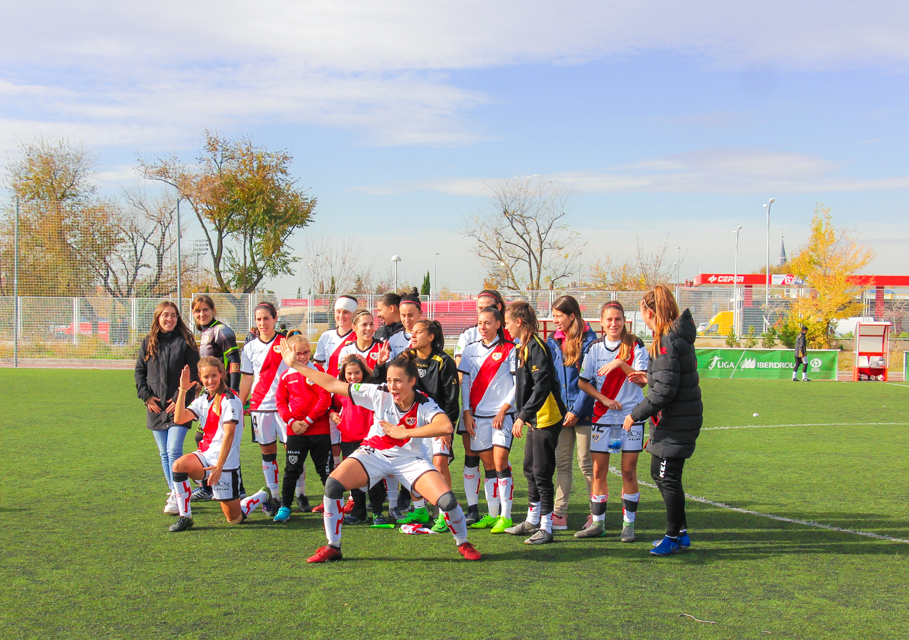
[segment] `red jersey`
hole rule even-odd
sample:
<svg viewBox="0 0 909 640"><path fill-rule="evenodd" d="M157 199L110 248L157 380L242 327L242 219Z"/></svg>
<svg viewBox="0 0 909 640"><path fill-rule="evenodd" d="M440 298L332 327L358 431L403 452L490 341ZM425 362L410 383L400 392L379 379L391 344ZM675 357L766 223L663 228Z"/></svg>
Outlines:
<svg viewBox="0 0 909 640"><path fill-rule="evenodd" d="M306 422L310 425L304 435L321 435L330 433L328 413L331 403L331 395L320 387L295 370L289 370L279 380L276 397L278 414L285 423L287 435L297 435L289 425L294 421L300 420Z"/></svg>
<svg viewBox="0 0 909 640"><path fill-rule="evenodd" d="M339 396L341 405L341 422L338 426L342 436L342 441L347 442L356 442L361 441L366 438L373 423L374 419L374 415L372 411L356 404L348 396Z"/></svg>

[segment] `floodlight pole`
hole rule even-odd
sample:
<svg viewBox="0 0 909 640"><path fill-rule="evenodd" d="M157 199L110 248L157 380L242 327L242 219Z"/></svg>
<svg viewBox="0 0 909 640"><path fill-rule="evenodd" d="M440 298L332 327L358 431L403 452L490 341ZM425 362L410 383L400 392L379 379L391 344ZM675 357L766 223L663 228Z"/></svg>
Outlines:
<svg viewBox="0 0 909 640"><path fill-rule="evenodd" d="M769 327L769 288L771 279L770 276L770 219L771 205L775 202L775 198L770 198L768 203L763 205L767 211L767 227L765 281L765 301L763 317L764 321L764 332L768 331Z"/></svg>
<svg viewBox="0 0 909 640"><path fill-rule="evenodd" d="M436 251L434 261L434 271L433 280L431 281L430 302L430 318L434 318L435 314L435 297L438 293L438 284L437 286L438 279L437 275L438 273L437 269L438 259L440 253Z"/></svg>
<svg viewBox="0 0 909 640"><path fill-rule="evenodd" d="M737 282L737 261L738 257L739 235L742 227L740 224L734 232L736 237L735 244L734 276L733 285L733 331L736 333L737 337L740 333L737 323L738 317Z"/></svg>
<svg viewBox="0 0 909 640"><path fill-rule="evenodd" d="M15 202L14 257L14 368L18 368L18 346L20 315L20 310L18 286L19 274L19 218L20 212L18 195Z"/></svg>
<svg viewBox="0 0 909 640"><path fill-rule="evenodd" d="M177 307L182 315L182 264L181 241L180 198L179 196L176 203L176 223L177 237L176 241L177 249Z"/></svg>

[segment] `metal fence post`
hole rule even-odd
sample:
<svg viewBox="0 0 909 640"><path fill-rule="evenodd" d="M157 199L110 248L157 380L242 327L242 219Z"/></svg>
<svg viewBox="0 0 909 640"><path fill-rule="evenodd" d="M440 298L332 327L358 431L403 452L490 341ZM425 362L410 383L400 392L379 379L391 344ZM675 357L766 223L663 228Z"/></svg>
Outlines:
<svg viewBox="0 0 909 640"><path fill-rule="evenodd" d="M77 344L79 328L79 308L78 297L73 297L73 344Z"/></svg>
<svg viewBox="0 0 909 640"><path fill-rule="evenodd" d="M21 316L18 288L19 246L19 198L16 196L15 205L14 256L14 367L18 368L18 350Z"/></svg>

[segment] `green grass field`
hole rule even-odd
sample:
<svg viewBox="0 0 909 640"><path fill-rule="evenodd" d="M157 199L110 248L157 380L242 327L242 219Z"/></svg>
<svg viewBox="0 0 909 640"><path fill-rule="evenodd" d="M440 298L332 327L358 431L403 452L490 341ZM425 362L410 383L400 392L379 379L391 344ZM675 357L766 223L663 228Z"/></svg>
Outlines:
<svg viewBox="0 0 909 640"><path fill-rule="evenodd" d="M692 550L669 558L649 557L650 540L660 537L666 520L657 490L643 487L635 545L618 543L621 509L614 498L607 513L609 537L581 542L570 535L583 523L588 509L579 472L568 527L551 546L527 547L517 538L478 531L470 535L485 561L473 564L460 559L450 536L404 536L397 531L345 528L343 562L310 567L304 559L324 542L321 517L295 514L288 525L271 525L259 511L242 527L230 527L214 502L194 504L195 529L179 535L166 532L173 518L161 514L166 490L152 437L144 427L143 407L135 395L130 371L0 370L2 441L0 632L2 638L498 638L906 638L909 634L909 544L786 522L688 501ZM909 385L882 384L704 381L705 428L792 424L813 426L706 430L685 470L687 493L752 511L909 540L906 469L909 440ZM258 453L246 436L243 447L246 485L253 489L262 484ZM525 482L517 477L515 511L519 520L526 506ZM321 496L315 472L308 473L310 499ZM649 482L649 455L640 460L640 478ZM460 497L461 450L458 446L455 488ZM521 444L511 458L520 473ZM619 483L611 483L611 496L619 495Z"/></svg>

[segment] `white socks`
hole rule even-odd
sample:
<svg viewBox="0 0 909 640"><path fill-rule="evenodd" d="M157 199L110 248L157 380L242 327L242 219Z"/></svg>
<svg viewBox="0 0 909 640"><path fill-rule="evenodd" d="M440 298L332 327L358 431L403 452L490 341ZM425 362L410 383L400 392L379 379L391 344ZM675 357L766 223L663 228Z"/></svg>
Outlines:
<svg viewBox="0 0 909 640"><path fill-rule="evenodd" d="M539 525L541 516L541 510L539 502L532 502L529 505L526 521L535 526Z"/></svg>
<svg viewBox="0 0 909 640"><path fill-rule="evenodd" d="M453 535L457 544L460 545L467 542L467 529L466 522L462 508L458 505L452 511L443 512L446 523L449 529Z"/></svg>
<svg viewBox="0 0 909 640"><path fill-rule="evenodd" d="M498 517L500 512L500 499L498 491L498 481L494 471L491 476L487 473L484 483L484 490L486 499L488 506L490 517Z"/></svg>
<svg viewBox="0 0 909 640"><path fill-rule="evenodd" d="M623 521L627 524L634 524L636 517L636 512L640 497L640 492L633 494L622 493L623 509Z"/></svg>
<svg viewBox="0 0 909 640"><path fill-rule="evenodd" d="M279 470L277 460L265 461L263 458L262 467L266 484L274 498L280 498L281 492L278 482L279 476Z"/></svg>
<svg viewBox="0 0 909 640"><path fill-rule="evenodd" d="M468 507L478 505L478 498L480 483L479 467L465 467L463 473L464 488Z"/></svg>
<svg viewBox="0 0 909 640"><path fill-rule="evenodd" d="M552 512L541 516L540 524L539 528L551 534L552 532Z"/></svg>
<svg viewBox="0 0 909 640"><path fill-rule="evenodd" d="M256 493L241 500L240 505L242 513L246 516L248 516L268 498L268 494L260 489Z"/></svg>
<svg viewBox="0 0 909 640"><path fill-rule="evenodd" d="M188 479L177 481L179 480L174 479L174 492L180 516L192 516L190 505L191 495L191 487Z"/></svg>
<svg viewBox="0 0 909 640"><path fill-rule="evenodd" d="M329 545L340 549L341 531L341 526L344 515L341 510L343 505L341 500L334 500L327 497L323 497L323 504L324 508L323 517L323 522L327 540Z"/></svg>

